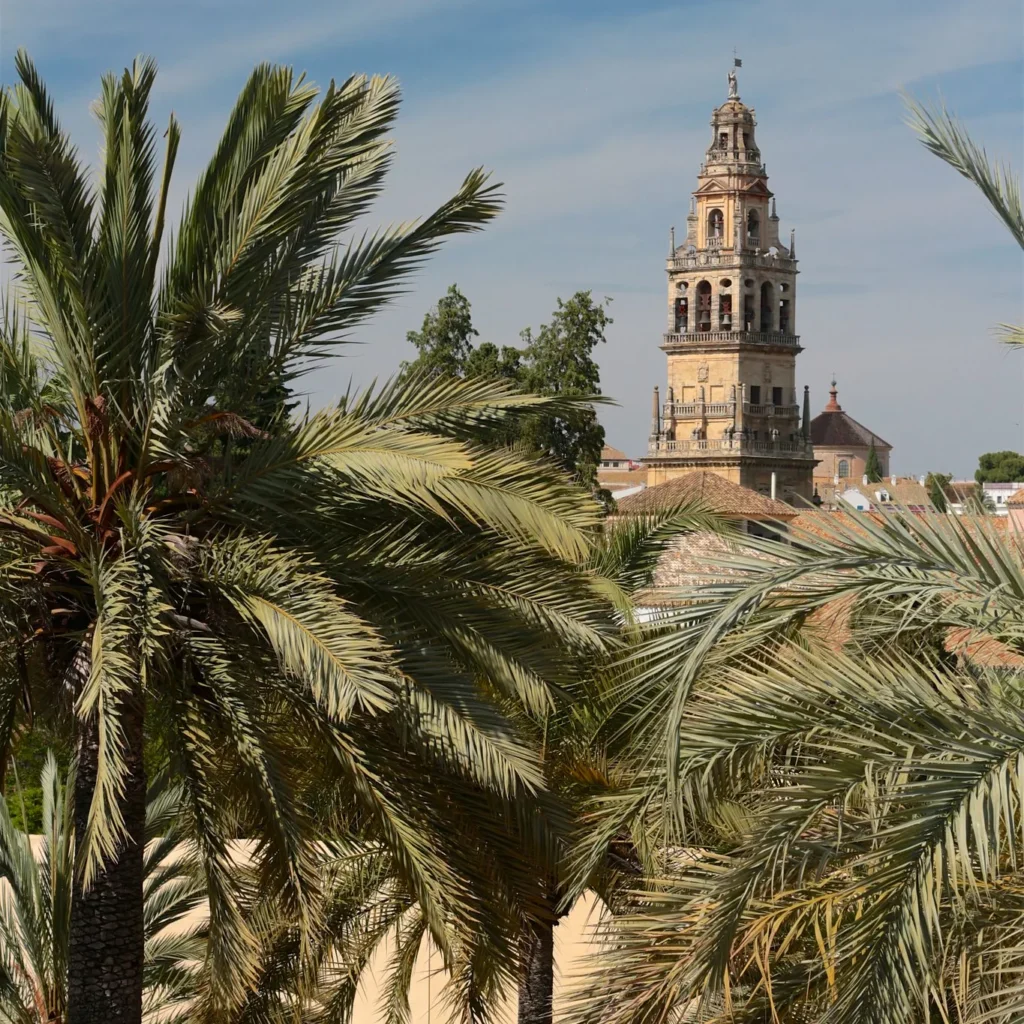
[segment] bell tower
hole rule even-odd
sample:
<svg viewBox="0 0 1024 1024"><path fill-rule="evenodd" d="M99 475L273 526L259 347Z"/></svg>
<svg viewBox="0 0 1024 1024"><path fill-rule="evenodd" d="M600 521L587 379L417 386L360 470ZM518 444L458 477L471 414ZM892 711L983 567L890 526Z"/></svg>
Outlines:
<svg viewBox="0 0 1024 1024"><path fill-rule="evenodd" d="M741 102L735 71L729 73L729 98L712 113L712 135L690 204L685 242L677 247L673 228L668 261L668 323L662 346L668 358L668 388L652 430L645 462L651 486L695 469L708 469L744 486L792 502L812 498L813 452L795 378L796 358L802 349L796 330L796 262L794 232L787 247L780 239L778 214L756 138L754 110Z"/></svg>

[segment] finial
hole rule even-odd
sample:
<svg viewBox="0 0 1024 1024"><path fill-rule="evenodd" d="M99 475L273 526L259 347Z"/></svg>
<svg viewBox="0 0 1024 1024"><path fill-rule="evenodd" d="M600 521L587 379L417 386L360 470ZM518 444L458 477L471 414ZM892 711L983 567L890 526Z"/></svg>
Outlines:
<svg viewBox="0 0 1024 1024"><path fill-rule="evenodd" d="M673 225L670 229L670 255L674 255L676 250L675 239L675 230Z"/></svg>
<svg viewBox="0 0 1024 1024"><path fill-rule="evenodd" d="M661 425L659 389L656 385L653 390L652 403L651 440L658 438L661 432Z"/></svg>
<svg viewBox="0 0 1024 1024"><path fill-rule="evenodd" d="M776 201L775 197L772 198L771 215L771 219L776 220L778 219L776 209Z"/></svg>
<svg viewBox="0 0 1024 1024"><path fill-rule="evenodd" d="M830 399L828 404L826 407L826 411L836 412L841 411L841 407L838 402L837 397L838 395L836 379L834 374L831 382L830 395Z"/></svg>
<svg viewBox="0 0 1024 1024"><path fill-rule="evenodd" d="M790 248L790 257L791 259L795 258L795 228L791 229Z"/></svg>
<svg viewBox="0 0 1024 1024"><path fill-rule="evenodd" d="M809 386L805 384L803 398L803 411L801 432L805 442L806 443L810 436L810 403Z"/></svg>
<svg viewBox="0 0 1024 1024"><path fill-rule="evenodd" d="M691 195L690 200L690 215L696 215L696 205L695 196Z"/></svg>

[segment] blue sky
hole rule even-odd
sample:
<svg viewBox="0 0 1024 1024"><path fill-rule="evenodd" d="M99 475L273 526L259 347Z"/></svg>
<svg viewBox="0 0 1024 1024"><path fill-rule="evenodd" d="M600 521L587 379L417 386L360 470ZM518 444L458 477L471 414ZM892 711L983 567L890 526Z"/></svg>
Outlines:
<svg viewBox="0 0 1024 1024"><path fill-rule="evenodd" d="M137 0L0 0L0 72L9 81L16 47L27 46L58 98L62 115L89 160L95 159L99 136L87 110L103 71L124 66L137 51L151 53L161 65L154 117L176 111L186 133L176 173L179 198L203 165L249 68L261 59L291 63L320 83L355 72L393 72L405 90L392 186L373 218L382 222L425 214L449 195L469 168L484 164L506 185L507 211L489 231L450 244L417 279L414 290L362 331L344 356L308 382L315 403L389 373L410 353L404 335L453 280L469 295L482 338L513 344L522 328L546 320L557 298L584 287L612 298L613 326L600 356L604 390L621 404L603 414L610 442L637 455L645 448L651 386L664 383L664 259L671 224L682 226L707 136L711 108L723 100L734 45L742 59L740 94L758 112L758 137L785 232L796 226L800 268L798 323L805 350L798 362L799 384L810 384L814 408L824 406L830 375L837 374L843 407L894 446L893 468L901 474L943 470L970 476L982 451L1024 447L1024 356L1003 351L991 337L991 324L1024 320L1024 266L1020 252L969 185L922 149L902 122L901 89L930 100L940 93L993 155L1024 167L1024 16L1019 0L828 3L798 0L688 2L540 0L337 0L144 3Z"/></svg>

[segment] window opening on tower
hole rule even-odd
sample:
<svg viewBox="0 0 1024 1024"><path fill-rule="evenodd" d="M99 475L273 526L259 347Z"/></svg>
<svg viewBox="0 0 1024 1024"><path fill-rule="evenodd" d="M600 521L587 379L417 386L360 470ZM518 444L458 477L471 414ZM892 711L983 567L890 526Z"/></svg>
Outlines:
<svg viewBox="0 0 1024 1024"><path fill-rule="evenodd" d="M703 281L697 286L698 308L698 330L703 331L709 331L711 327L711 310L712 294L711 284L707 281Z"/></svg>
<svg viewBox="0 0 1024 1024"><path fill-rule="evenodd" d="M761 287L761 293L760 312L761 316L760 331L770 332L774 330L773 319L773 309L774 303L773 299L774 291L772 284L769 282L764 282Z"/></svg>
<svg viewBox="0 0 1024 1024"><path fill-rule="evenodd" d="M756 211L752 210L748 212L747 221L747 242L753 245L760 245L759 217Z"/></svg>

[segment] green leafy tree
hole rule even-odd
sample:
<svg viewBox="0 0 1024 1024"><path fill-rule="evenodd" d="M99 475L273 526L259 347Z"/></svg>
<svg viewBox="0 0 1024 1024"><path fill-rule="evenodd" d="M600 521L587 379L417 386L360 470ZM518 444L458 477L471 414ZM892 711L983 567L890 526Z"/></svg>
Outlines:
<svg viewBox="0 0 1024 1024"><path fill-rule="evenodd" d="M589 291L580 291L564 302L560 299L550 322L541 326L535 336L529 328L523 332L523 384L530 392L580 397L600 395L600 371L593 354L597 345L605 341L605 330L613 322L607 313L608 300L597 304ZM526 442L547 455L582 483L592 488L596 486L596 473L605 434L594 410L586 409L569 416L536 416L526 430Z"/></svg>
<svg viewBox="0 0 1024 1024"><path fill-rule="evenodd" d="M937 512L943 513L947 511L948 507L947 490L952 482L952 474L946 474L929 472L925 479L925 487L928 492L929 500Z"/></svg>
<svg viewBox="0 0 1024 1024"><path fill-rule="evenodd" d="M882 468L873 437L872 437L865 468L865 472L869 483L879 483L882 479Z"/></svg>
<svg viewBox="0 0 1024 1024"><path fill-rule="evenodd" d="M401 383L264 431L240 413L252 396L288 388L403 287L403 279L451 234L476 230L497 214L500 198L481 172L472 172L452 199L422 221L341 245L338 237L364 216L384 185L399 94L392 79L354 77L322 94L288 69L261 64L246 83L214 155L165 245L163 228L180 129L171 118L162 172L147 109L156 69L148 59L104 80L99 109L105 163L96 179L81 165L32 64L18 55L19 84L0 98L0 228L16 271L0 327L2 376L21 374L27 387L0 396L0 747L40 709L52 709L75 753L74 828L77 866L69 922L68 1023L139 1024L143 992L146 741L160 745L182 790L183 820L202 867L210 908L208 1018L228 1021L258 977L258 941L245 918L229 851L234 836L253 836L260 890L292 907L306 933L315 931L318 876L314 840L334 820L392 852L440 944L450 923L480 911L443 860L434 772L462 773L492 798L510 800L543 786L535 759L501 715L498 694L543 707L584 651L601 652L612 613L580 570L600 510L560 476L520 451L481 449L478 433L525 414L565 414L571 400L523 396L501 382L435 380ZM40 356L24 374L30 335Z"/></svg>
<svg viewBox="0 0 1024 1024"><path fill-rule="evenodd" d="M529 327L521 333L522 347L498 346L486 341L475 347L471 339L478 334L472 326L469 303L453 283L435 309L427 313L420 332L409 332L406 338L420 350L417 359L403 365L403 372L508 380L530 393L578 399L600 396L600 371L593 352L605 339L605 330L613 322L607 313L608 300L597 304L589 291L578 291L567 302L560 299L550 322L534 333ZM520 443L548 456L567 473L592 490L596 487L596 473L605 434L592 407L579 402L560 414L537 415L519 423L515 430L493 439L509 444Z"/></svg>
<svg viewBox="0 0 1024 1024"><path fill-rule="evenodd" d="M403 373L428 377L460 377L466 375L466 364L473 351L473 338L479 334L472 325L471 306L469 301L453 283L434 308L426 312L420 331L408 331L406 339L416 347L419 354L415 360L403 364Z"/></svg>
<svg viewBox="0 0 1024 1024"><path fill-rule="evenodd" d="M1024 455L1013 451L1000 451L1002 452L986 453L979 457L979 466L975 473L975 480L980 485L984 483L1015 482L1024 481Z"/></svg>

